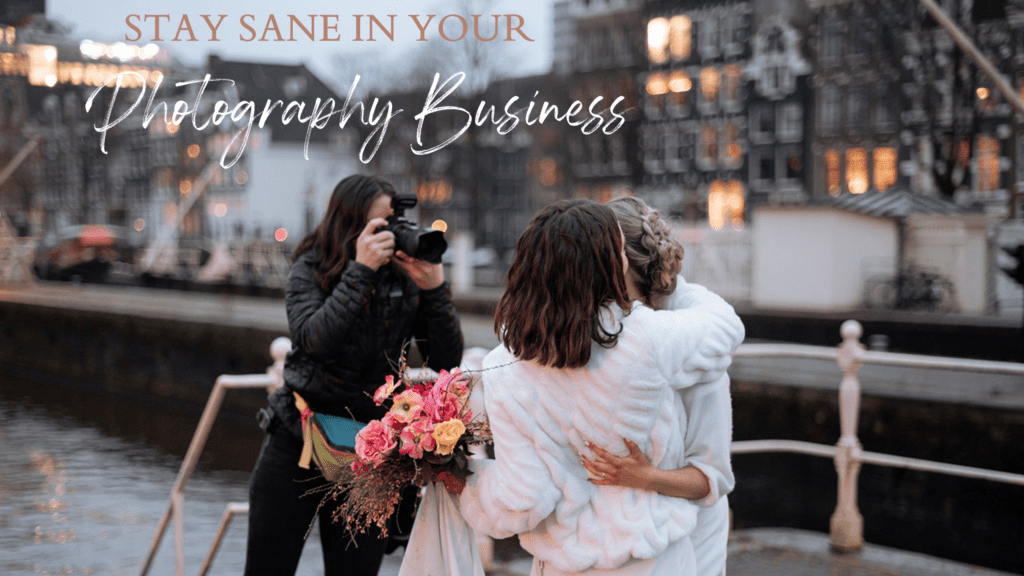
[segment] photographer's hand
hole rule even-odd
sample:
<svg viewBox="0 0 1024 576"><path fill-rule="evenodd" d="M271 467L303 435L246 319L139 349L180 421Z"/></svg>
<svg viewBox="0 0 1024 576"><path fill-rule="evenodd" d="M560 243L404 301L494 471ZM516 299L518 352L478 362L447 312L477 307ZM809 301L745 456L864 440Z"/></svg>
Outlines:
<svg viewBox="0 0 1024 576"><path fill-rule="evenodd" d="M425 261L413 258L401 251L395 251L395 261L409 276L418 287L422 290L429 290L439 287L444 281L444 274L442 264L432 264Z"/></svg>
<svg viewBox="0 0 1024 576"><path fill-rule="evenodd" d="M387 263L394 253L395 241L394 234L389 231L373 232L377 227L386 225L387 221L383 218L376 218L369 221L357 239L356 244L356 261L376 271L383 265Z"/></svg>

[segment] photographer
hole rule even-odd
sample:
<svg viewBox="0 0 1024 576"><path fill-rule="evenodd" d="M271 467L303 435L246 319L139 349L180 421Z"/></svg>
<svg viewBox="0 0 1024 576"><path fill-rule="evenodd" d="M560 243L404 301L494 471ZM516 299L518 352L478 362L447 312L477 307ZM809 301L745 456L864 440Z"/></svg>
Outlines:
<svg viewBox="0 0 1024 576"><path fill-rule="evenodd" d="M294 575L309 526L318 515L326 574L377 575L387 542L376 533L349 535L332 517L339 503L331 500L320 506L324 492L306 493L323 485L319 472L298 466L303 445L301 423L293 392L299 393L313 412L350 417L360 424L383 417L387 409L374 405L372 394L393 373L404 343L413 338L428 366L437 370L458 366L463 350L463 338L438 253L424 257L439 263L426 262L396 249L395 229L404 240L416 230L406 220L394 217L394 206L404 207L390 183L374 177L356 175L343 179L334 190L322 222L297 246L286 292L286 306L293 347L285 362L284 386L271 395L261 423L267 431L250 483L250 511L245 575Z"/></svg>

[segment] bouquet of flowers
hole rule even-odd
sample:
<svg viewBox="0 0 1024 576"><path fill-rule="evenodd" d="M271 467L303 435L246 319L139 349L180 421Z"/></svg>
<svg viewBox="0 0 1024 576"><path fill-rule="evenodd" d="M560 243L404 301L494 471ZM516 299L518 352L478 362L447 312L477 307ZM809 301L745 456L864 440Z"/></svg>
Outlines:
<svg viewBox="0 0 1024 576"><path fill-rule="evenodd" d="M376 405L391 404L390 410L382 419L369 422L356 436L354 457L349 470L337 480L331 495L337 497L347 491L345 502L337 511L335 521L344 521L353 533L364 532L370 525L377 525L387 534L387 520L394 514L404 488L418 480L435 480L443 482L448 491L454 494L461 493L469 473L469 446L489 442L491 438L489 424L485 418L474 419L468 405L472 384L468 376L456 368L450 372L442 370L434 381L413 383L403 357L400 363L399 380L390 375L374 395Z"/></svg>

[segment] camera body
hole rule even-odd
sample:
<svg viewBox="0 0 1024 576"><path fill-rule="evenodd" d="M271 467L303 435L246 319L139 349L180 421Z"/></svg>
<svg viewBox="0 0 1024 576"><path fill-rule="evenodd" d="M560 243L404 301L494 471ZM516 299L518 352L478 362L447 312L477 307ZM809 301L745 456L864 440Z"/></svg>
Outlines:
<svg viewBox="0 0 1024 576"><path fill-rule="evenodd" d="M396 250L400 250L412 257L434 264L438 264L447 248L447 243L442 232L434 229L419 227L417 223L405 217L405 210L415 207L417 203L417 196L410 194L396 194L392 197L391 204L393 215L388 217L386 225L378 227L374 232L389 231L394 234Z"/></svg>

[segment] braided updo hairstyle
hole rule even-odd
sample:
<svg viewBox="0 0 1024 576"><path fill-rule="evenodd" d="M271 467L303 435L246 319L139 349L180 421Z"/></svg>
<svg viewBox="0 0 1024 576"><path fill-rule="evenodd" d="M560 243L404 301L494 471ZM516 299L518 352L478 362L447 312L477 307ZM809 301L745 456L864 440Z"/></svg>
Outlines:
<svg viewBox="0 0 1024 576"><path fill-rule="evenodd" d="M671 238L668 226L659 219L658 211L651 208L641 199L629 196L614 199L607 204L614 212L626 239L626 253L630 264L628 275L640 290L642 302L653 309L661 308L666 298L675 291L677 276L682 269L683 248L675 239Z"/></svg>

